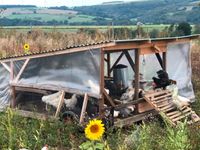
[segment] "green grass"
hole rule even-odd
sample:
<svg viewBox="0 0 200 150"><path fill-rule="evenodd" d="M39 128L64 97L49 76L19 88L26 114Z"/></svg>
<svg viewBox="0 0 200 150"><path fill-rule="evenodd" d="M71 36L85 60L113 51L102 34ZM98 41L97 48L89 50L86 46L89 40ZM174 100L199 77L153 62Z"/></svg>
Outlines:
<svg viewBox="0 0 200 150"><path fill-rule="evenodd" d="M55 20L59 22L60 21L64 21L66 20L70 22L68 23L79 22L93 22L93 20L95 17L84 15L73 15L75 16L64 15L48 14L13 14L6 17L9 19L18 19L29 20L33 20L46 21L44 22Z"/></svg>

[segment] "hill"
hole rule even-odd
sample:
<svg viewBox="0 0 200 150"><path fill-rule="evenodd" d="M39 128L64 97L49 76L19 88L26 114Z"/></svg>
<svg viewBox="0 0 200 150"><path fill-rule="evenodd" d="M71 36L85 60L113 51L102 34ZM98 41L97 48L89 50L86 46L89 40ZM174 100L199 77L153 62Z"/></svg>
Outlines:
<svg viewBox="0 0 200 150"><path fill-rule="evenodd" d="M198 4L200 1L196 0L143 0L145 1L128 2L116 1L108 3L104 3L100 5L88 6L69 8L65 6L58 7L42 8L37 7L33 5L0 5L0 10L2 7L3 11L0 11L0 25L19 25L81 25L110 25L113 21L114 25L131 25L140 22L147 24L166 24L177 23L185 21L194 24L198 24L200 21L200 8Z"/></svg>

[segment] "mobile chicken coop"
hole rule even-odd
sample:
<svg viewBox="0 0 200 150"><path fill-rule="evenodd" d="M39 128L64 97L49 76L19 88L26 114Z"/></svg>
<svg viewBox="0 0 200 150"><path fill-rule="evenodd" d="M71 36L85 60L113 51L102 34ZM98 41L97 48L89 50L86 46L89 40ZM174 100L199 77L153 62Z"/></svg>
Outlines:
<svg viewBox="0 0 200 150"><path fill-rule="evenodd" d="M199 38L199 35L191 35L182 37L150 39L137 39L108 41L85 45L74 46L61 49L55 49L48 51L38 52L3 58L0 59L0 105L1 111L8 106L15 108L19 106L20 99L28 103L28 99L35 96L39 105L43 96L47 96L62 90L58 99L54 97L51 101L57 100L56 107L56 118L59 113L63 113L62 108L67 98L70 98L72 94L76 94L76 104L73 109L67 110L76 115L81 124L89 118L99 117L106 118L115 125L124 125L145 119L156 114L161 111L165 113L170 119L171 123L175 124L181 119L194 113L190 108L186 107L181 108L179 112L170 101L172 98L172 93L167 89L155 90L151 89L152 78L158 70L164 70L168 72L170 78L177 81L178 90L180 95L192 100L195 98L191 81L190 42L193 39ZM29 111L17 110L25 115L31 114ZM128 96L128 100L125 98L127 90L132 94Z"/></svg>

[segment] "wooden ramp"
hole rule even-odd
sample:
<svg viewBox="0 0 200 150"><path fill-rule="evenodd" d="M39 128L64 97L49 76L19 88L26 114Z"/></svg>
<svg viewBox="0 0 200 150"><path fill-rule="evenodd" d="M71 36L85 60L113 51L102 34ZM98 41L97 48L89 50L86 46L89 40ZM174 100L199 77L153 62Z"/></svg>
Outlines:
<svg viewBox="0 0 200 150"><path fill-rule="evenodd" d="M190 107L184 106L183 107L178 109L174 104L172 98L172 92L171 92L168 90L163 90L161 91L155 91L152 93L146 94L144 97L145 100L157 110L164 119L168 119L166 120L170 122L169 123L175 126L176 125L180 122L182 122L186 119L187 119L187 123L190 124L195 123L200 121L200 119L199 117Z"/></svg>

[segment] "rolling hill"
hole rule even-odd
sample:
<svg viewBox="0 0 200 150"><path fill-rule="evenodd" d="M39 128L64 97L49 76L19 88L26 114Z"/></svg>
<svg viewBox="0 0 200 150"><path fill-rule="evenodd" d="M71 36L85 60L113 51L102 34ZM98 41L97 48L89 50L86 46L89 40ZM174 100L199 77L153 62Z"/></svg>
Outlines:
<svg viewBox="0 0 200 150"><path fill-rule="evenodd" d="M65 6L57 7L43 8L37 7L33 5L0 5L0 9L3 11L0 11L0 25L56 25L108 25L112 22L116 25L131 25L140 22L147 24L166 24L177 23L185 21L194 24L200 23L200 7L198 4L200 1L196 0L145 0L143 1L131 2L113 1L109 3L103 3L102 5L86 6L79 7L69 8Z"/></svg>

